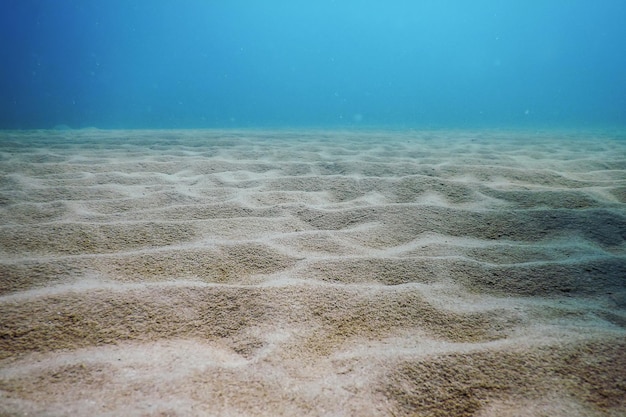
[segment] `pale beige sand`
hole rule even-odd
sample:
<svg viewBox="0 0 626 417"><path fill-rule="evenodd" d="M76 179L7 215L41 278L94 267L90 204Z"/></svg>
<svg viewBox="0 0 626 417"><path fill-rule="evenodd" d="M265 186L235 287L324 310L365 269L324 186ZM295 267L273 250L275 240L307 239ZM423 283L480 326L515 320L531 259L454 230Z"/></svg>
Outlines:
<svg viewBox="0 0 626 417"><path fill-rule="evenodd" d="M82 131L0 132L0 415L89 416L624 416L626 412L626 139L619 133L468 131Z"/></svg>

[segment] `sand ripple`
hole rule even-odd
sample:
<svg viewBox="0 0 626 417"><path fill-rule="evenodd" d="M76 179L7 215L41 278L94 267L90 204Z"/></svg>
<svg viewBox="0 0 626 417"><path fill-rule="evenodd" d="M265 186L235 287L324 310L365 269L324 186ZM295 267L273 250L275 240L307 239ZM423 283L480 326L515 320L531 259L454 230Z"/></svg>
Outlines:
<svg viewBox="0 0 626 417"><path fill-rule="evenodd" d="M626 142L619 134L557 132L371 131L82 131L0 132L0 415L217 415L614 416L626 414Z"/></svg>

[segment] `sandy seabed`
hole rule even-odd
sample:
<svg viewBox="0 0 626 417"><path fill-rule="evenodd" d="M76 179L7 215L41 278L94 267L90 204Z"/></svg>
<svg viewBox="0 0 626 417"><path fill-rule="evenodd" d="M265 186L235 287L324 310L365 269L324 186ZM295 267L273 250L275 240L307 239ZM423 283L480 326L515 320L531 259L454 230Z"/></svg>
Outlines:
<svg viewBox="0 0 626 417"><path fill-rule="evenodd" d="M247 130L115 131L0 131L0 416L585 416L626 416L626 135L617 133L550 131L271 131Z"/></svg>

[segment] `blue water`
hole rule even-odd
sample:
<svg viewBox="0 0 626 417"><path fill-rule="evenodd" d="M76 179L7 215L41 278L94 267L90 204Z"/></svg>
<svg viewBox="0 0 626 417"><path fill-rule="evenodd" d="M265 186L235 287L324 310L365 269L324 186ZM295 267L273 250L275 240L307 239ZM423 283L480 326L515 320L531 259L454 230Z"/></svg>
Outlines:
<svg viewBox="0 0 626 417"><path fill-rule="evenodd" d="M0 128L48 128L56 126L115 128L184 128L191 127L306 126L327 127L358 126L429 127L498 126L620 127L626 125L626 0L461 0L363 1L349 0L218 0L0 0Z"/></svg>

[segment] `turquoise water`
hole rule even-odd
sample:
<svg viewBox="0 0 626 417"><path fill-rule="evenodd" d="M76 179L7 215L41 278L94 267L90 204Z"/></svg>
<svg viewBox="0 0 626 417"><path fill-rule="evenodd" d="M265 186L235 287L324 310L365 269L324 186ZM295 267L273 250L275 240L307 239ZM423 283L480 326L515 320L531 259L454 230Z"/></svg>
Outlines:
<svg viewBox="0 0 626 417"><path fill-rule="evenodd" d="M56 126L114 128L288 127L530 127L623 127L626 123L626 3L620 0L422 1L319 0L315 1L93 0L0 0L0 129L50 128Z"/></svg>

